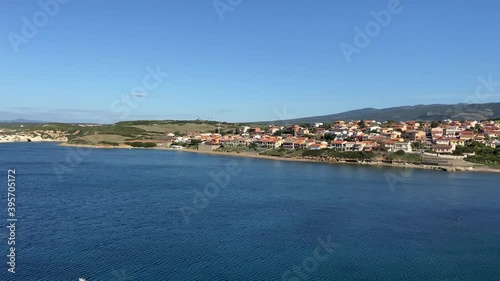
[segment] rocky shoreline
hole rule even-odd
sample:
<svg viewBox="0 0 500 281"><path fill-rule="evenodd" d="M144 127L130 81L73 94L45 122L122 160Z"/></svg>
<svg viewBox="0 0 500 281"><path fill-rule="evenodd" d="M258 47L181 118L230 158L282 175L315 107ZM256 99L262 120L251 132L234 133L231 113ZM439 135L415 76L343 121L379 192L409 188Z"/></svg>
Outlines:
<svg viewBox="0 0 500 281"><path fill-rule="evenodd" d="M0 143L16 143L41 142L56 142L58 143L67 141L68 140L63 138L61 139L56 139L58 138L52 139L53 138L46 139L39 137L32 137L34 138L28 137L23 137L15 136L17 137L7 138L0 138Z"/></svg>
<svg viewBox="0 0 500 281"><path fill-rule="evenodd" d="M0 135L0 143L13 143L34 142L67 142L67 137L54 137L46 138L39 135Z"/></svg>
<svg viewBox="0 0 500 281"><path fill-rule="evenodd" d="M273 156L260 155L256 153L242 152L223 152L211 151L213 152L200 151L192 149L177 149L157 147L155 148L134 148L126 146L121 146L117 147L100 145L81 145L65 143L61 143L60 146L77 147L82 147L102 149L142 149L165 150L182 152L197 153L213 155L219 155L237 157L241 157L265 159L273 160L301 162L334 164L361 165L369 166L392 167L415 169L421 169L441 171L452 172L489 172L500 173L500 169L491 168L486 166L470 163L470 165L464 166L442 166L421 164L417 164L401 162L390 162L379 160L370 160L370 161L354 159L341 159L333 157L328 157L324 156L318 157L309 156L303 157L294 157L292 158Z"/></svg>
<svg viewBox="0 0 500 281"><path fill-rule="evenodd" d="M394 167L414 169L421 169L441 171L452 172L489 172L500 173L500 169L491 168L487 166L470 163L470 165L464 166L454 166L434 165L418 164L392 161L374 160L344 159L327 156L321 156L317 157L313 156L297 157L285 157L261 155L256 153L244 152L220 152L214 151L210 152L191 149L178 149L158 147L152 148L137 148L126 146L94 145L70 144L63 140L45 139L40 140L36 139L31 142L52 142L59 143L60 146L71 147L79 147L99 149L134 149L165 150L183 152L238 157L254 158L283 161L305 162L314 163L337 164L373 166L386 167ZM5 141L0 140L0 143L28 142L27 140Z"/></svg>

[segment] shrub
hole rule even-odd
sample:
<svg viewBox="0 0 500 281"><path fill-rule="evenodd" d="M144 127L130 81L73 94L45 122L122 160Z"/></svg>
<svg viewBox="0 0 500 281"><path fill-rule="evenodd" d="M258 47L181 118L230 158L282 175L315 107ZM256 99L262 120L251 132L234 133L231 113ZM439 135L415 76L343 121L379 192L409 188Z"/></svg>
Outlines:
<svg viewBox="0 0 500 281"><path fill-rule="evenodd" d="M71 142L71 143L76 144L90 144L88 141L84 140L77 139L72 141Z"/></svg>
<svg viewBox="0 0 500 281"><path fill-rule="evenodd" d="M146 142L147 143L141 142L126 142L125 144L129 145L133 147L145 148L149 148L156 147L157 145L156 143Z"/></svg>
<svg viewBox="0 0 500 281"><path fill-rule="evenodd" d="M100 141L99 144L108 145L115 146L119 146L119 143L115 142L104 141Z"/></svg>
<svg viewBox="0 0 500 281"><path fill-rule="evenodd" d="M401 156L405 155L405 151L401 150L399 150L395 152L395 155L400 156Z"/></svg>

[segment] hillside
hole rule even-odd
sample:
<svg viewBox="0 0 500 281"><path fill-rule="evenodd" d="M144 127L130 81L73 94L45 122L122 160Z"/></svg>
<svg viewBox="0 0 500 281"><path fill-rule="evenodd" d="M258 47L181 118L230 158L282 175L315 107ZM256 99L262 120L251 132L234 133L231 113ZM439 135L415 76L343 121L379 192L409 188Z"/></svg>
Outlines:
<svg viewBox="0 0 500 281"><path fill-rule="evenodd" d="M450 119L459 120L469 119L482 120L500 118L500 103L486 103L482 104L458 104L452 105L438 104L426 105L404 106L381 109L367 108L343 112L329 115L309 117L285 120L256 122L254 123L265 124L282 123L293 124L317 122L333 122L337 120L370 120L385 121L389 120L402 121L415 120L426 121Z"/></svg>
<svg viewBox="0 0 500 281"><path fill-rule="evenodd" d="M13 135L17 134L30 136L34 134L39 134L43 135L50 131L59 132L65 132L69 143L78 144L97 144L100 142L108 142L122 144L128 141L157 139L164 136L168 133L173 133L177 136L182 136L189 132L214 133L219 131L222 133L232 133L237 131L238 127L237 125L225 122L198 120L141 120L139 121L129 121L119 122L115 124L95 125L91 125L60 123L34 124L32 123L24 124L21 128L20 123L0 123L0 133L4 135Z"/></svg>

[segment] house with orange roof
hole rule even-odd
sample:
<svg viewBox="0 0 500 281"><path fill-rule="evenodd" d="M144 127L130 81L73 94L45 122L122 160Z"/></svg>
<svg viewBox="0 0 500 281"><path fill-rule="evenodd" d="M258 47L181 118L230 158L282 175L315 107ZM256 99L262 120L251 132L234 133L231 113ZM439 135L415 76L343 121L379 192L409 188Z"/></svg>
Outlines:
<svg viewBox="0 0 500 281"><path fill-rule="evenodd" d="M295 143L295 147L299 148L300 149L306 149L308 145L307 144L306 140L304 139L298 139Z"/></svg>
<svg viewBox="0 0 500 281"><path fill-rule="evenodd" d="M389 140L385 142L385 146L389 152L395 152L401 150L406 152L410 152L412 151L412 147L410 142L406 142L391 140Z"/></svg>
<svg viewBox="0 0 500 281"><path fill-rule="evenodd" d="M284 141L280 139L275 137L264 137L253 142L257 145L257 146L267 148L279 148L283 142Z"/></svg>
<svg viewBox="0 0 500 281"><path fill-rule="evenodd" d="M313 143L315 144L311 144L309 147L310 150L317 150L326 149L328 147L327 144L323 143Z"/></svg>
<svg viewBox="0 0 500 281"><path fill-rule="evenodd" d="M450 125L445 126L444 130L445 128L444 136L449 138L453 138L458 136L462 130L459 126L450 124Z"/></svg>
<svg viewBox="0 0 500 281"><path fill-rule="evenodd" d="M297 140L293 138L289 138L284 140L281 146L284 149L297 149L298 147L296 146Z"/></svg>
<svg viewBox="0 0 500 281"><path fill-rule="evenodd" d="M452 153L453 151L453 147L450 145L441 144L437 144L432 146L432 150L436 153Z"/></svg>
<svg viewBox="0 0 500 281"><path fill-rule="evenodd" d="M345 151L345 146L346 148L347 141L343 140L336 140L331 142L330 148L335 149L341 151Z"/></svg>
<svg viewBox="0 0 500 281"><path fill-rule="evenodd" d="M361 142L347 142L345 145L345 151L362 151L366 145L367 144L365 144Z"/></svg>
<svg viewBox="0 0 500 281"><path fill-rule="evenodd" d="M433 140L439 138L443 137L444 133L444 132L443 128L437 127L436 128L432 128L431 131L431 135Z"/></svg>
<svg viewBox="0 0 500 281"><path fill-rule="evenodd" d="M468 140L473 139L475 135L473 131L461 131L460 134L460 139L464 140Z"/></svg>
<svg viewBox="0 0 500 281"><path fill-rule="evenodd" d="M494 126L485 126L483 129L484 134L486 137L495 138L499 136L500 136L500 129L498 127Z"/></svg>
<svg viewBox="0 0 500 281"><path fill-rule="evenodd" d="M408 130L402 133L402 135L405 141L412 141L410 142L419 141L425 141L426 139L426 134L424 131L416 130Z"/></svg>
<svg viewBox="0 0 500 281"><path fill-rule="evenodd" d="M379 146L379 144L375 142L371 141L362 141L360 142L364 144L363 152L364 151L370 151Z"/></svg>
<svg viewBox="0 0 500 281"><path fill-rule="evenodd" d="M450 145L454 148L452 149L455 150L457 146L465 146L465 140L461 139L451 139L450 141Z"/></svg>
<svg viewBox="0 0 500 281"><path fill-rule="evenodd" d="M403 131L407 130L407 125L405 124L391 124L391 126L390 127L395 130L398 130Z"/></svg>

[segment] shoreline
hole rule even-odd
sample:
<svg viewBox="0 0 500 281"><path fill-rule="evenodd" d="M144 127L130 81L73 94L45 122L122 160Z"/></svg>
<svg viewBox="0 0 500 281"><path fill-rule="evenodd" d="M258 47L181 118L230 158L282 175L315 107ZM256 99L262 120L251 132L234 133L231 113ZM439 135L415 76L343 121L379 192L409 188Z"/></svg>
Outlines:
<svg viewBox="0 0 500 281"><path fill-rule="evenodd" d="M413 169L417 169L432 170L450 172L477 172L500 173L500 169L491 168L487 166L471 163L471 166L462 167L426 165L422 165L409 163L395 163L373 162L360 162L338 161L334 162L328 161L322 161L322 159L298 158L288 158L273 156L262 155L245 152L238 153L234 152L220 152L212 151L212 152L189 149L178 149L157 147L151 148L123 147L104 146L94 145L88 145L70 144L63 142L58 145L60 146L69 147L81 147L97 149L137 149L158 150L175 151L192 153L238 157L265 159L279 161L304 162L311 163L334 164L341 164L354 165L378 167L408 168Z"/></svg>

